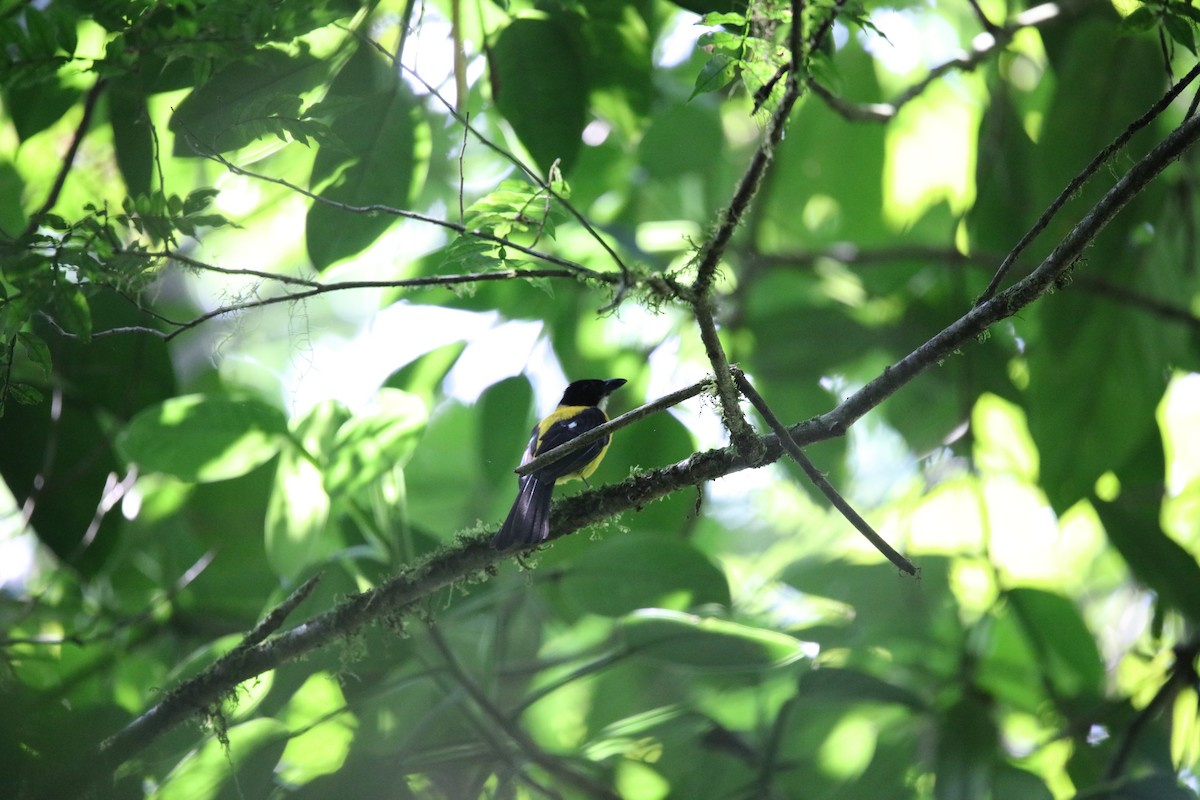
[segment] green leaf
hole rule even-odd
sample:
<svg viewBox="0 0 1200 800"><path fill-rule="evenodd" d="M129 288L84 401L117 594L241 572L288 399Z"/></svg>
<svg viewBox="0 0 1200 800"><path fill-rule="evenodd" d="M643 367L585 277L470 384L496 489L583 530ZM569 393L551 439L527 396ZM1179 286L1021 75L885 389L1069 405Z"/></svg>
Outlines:
<svg viewBox="0 0 1200 800"><path fill-rule="evenodd" d="M24 16L25 25L31 45L35 48L35 52L42 55L52 55L58 48L54 26L36 7L29 6L25 9Z"/></svg>
<svg viewBox="0 0 1200 800"><path fill-rule="evenodd" d="M294 579L308 566L327 554L331 547L321 548L322 543L329 543L329 537L325 536L330 510L330 498L325 489L321 470L304 456L295 446L284 446L276 472L265 519L265 545L267 558L275 573L286 580Z"/></svg>
<svg viewBox="0 0 1200 800"><path fill-rule="evenodd" d="M355 99L355 108L336 117L329 127L348 151L323 143L314 162L311 184L315 187L333 178L319 193L323 200L355 207L380 205L403 210L424 180L426 161L425 144L428 132L416 101L394 71L388 69L374 52L363 48L354 56L331 86L330 95ZM396 216L384 213L355 213L317 201L311 206L306 219L306 245L313 264L321 271L340 259L362 252L396 221Z"/></svg>
<svg viewBox="0 0 1200 800"><path fill-rule="evenodd" d="M612 123L621 133L632 138L637 136L650 112L652 104L658 97L658 85L654 79L653 42L647 23L634 4L609 0L588 4L587 20L577 24L577 30L586 42L586 56L583 63L587 72L592 112Z"/></svg>
<svg viewBox="0 0 1200 800"><path fill-rule="evenodd" d="M1171 13L1196 23L1200 23L1200 9L1190 4L1190 0L1181 0L1169 6Z"/></svg>
<svg viewBox="0 0 1200 800"><path fill-rule="evenodd" d="M1060 595L1032 588L1017 588L1007 593L1007 598L1030 640L1034 643L1041 669L1061 697L1100 698L1103 693L1105 681L1105 667L1094 637L1085 624L1078 610L1070 600Z"/></svg>
<svg viewBox="0 0 1200 800"><path fill-rule="evenodd" d="M1169 13L1163 16L1163 22L1165 30L1175 42L1187 48L1195 56L1197 52L1193 24L1183 16Z"/></svg>
<svg viewBox="0 0 1200 800"><path fill-rule="evenodd" d="M44 398L44 394L38 389L28 384L13 382L9 382L6 387L7 393L7 400L24 405L34 405L40 403ZM5 408L0 404L0 416L2 416Z"/></svg>
<svg viewBox="0 0 1200 800"><path fill-rule="evenodd" d="M264 778L269 780L276 764L287 743L290 733L286 725L272 718L258 718L228 728L226 744L213 735L200 748L189 753L172 772L169 780L164 782L155 794L156 800L213 800L229 795L221 789L227 784L237 785L237 794L243 792L258 795L269 791L269 785L263 785ZM237 765L236 771L231 765Z"/></svg>
<svg viewBox="0 0 1200 800"><path fill-rule="evenodd" d="M111 432L102 425L91 408L75 402L64 402L57 414L46 400L36 405L8 404L0 418L0 475L20 507L32 498L29 527L57 557L87 578L105 566L118 544L124 521L120 513L97 514L98 501L111 487L112 476L125 474L113 452ZM69 364L60 364L57 369L68 376L70 386L80 386L72 379L82 377L69 371ZM85 350L97 345L83 345L76 340Z"/></svg>
<svg viewBox="0 0 1200 800"><path fill-rule="evenodd" d="M740 13L727 13L713 12L704 15L697 23L698 25L709 26L727 25L738 26L744 26L747 21L745 15Z"/></svg>
<svg viewBox="0 0 1200 800"><path fill-rule="evenodd" d="M974 681L980 689L1008 707L1032 714L1044 706L1047 696L1043 670L1031 636L1022 625L1012 607L1000 606L993 614L987 615L972 627L968 640L975 666Z"/></svg>
<svg viewBox="0 0 1200 800"><path fill-rule="evenodd" d="M928 705L922 698L910 690L861 671L852 669L824 666L804 674L800 684L800 691L812 701L870 702L901 705L918 711L926 710Z"/></svg>
<svg viewBox="0 0 1200 800"><path fill-rule="evenodd" d="M118 446L125 457L147 472L162 472L190 482L207 482L224 480L245 474L265 463L277 454L288 433L286 419L278 409L256 399L197 394L175 397L141 411L130 422L118 439Z"/></svg>
<svg viewBox="0 0 1200 800"><path fill-rule="evenodd" d="M988 708L981 698L969 695L963 698L948 710L939 722L936 771L937 778L934 788L934 800L981 800L992 796L990 789L991 775L996 754L997 733Z"/></svg>
<svg viewBox="0 0 1200 800"><path fill-rule="evenodd" d="M703 669L732 670L760 670L778 667L797 661L804 655L803 644L797 639L775 631L751 627L726 620L661 609L642 609L620 619L619 628L625 644L636 655L677 665Z"/></svg>
<svg viewBox="0 0 1200 800"><path fill-rule="evenodd" d="M482 473L490 486L516 486L517 480L512 470L519 464L529 439L529 431L524 422L532 422L533 394L528 379L521 374L494 384L483 393L476 405L480 428L479 460Z"/></svg>
<svg viewBox="0 0 1200 800"><path fill-rule="evenodd" d="M4 92L4 110L11 120L21 141L25 141L45 130L58 121L79 102L83 92L63 83L57 74L51 78L33 85L18 85L7 88Z"/></svg>
<svg viewBox="0 0 1200 800"><path fill-rule="evenodd" d="M21 175L10 161L4 159L0 164L0 230L19 231L25 228L27 220L21 199L25 192L25 182Z"/></svg>
<svg viewBox="0 0 1200 800"><path fill-rule="evenodd" d="M92 330L91 310L87 299L77 285L66 283L60 283L54 293L55 307L58 321L64 330L77 336L84 341L90 341Z"/></svg>
<svg viewBox="0 0 1200 800"><path fill-rule="evenodd" d="M739 62L728 55L716 53L705 64L697 76L694 87L688 99L692 99L701 94L719 91L731 83L737 76Z"/></svg>
<svg viewBox="0 0 1200 800"><path fill-rule="evenodd" d="M1159 15L1148 6L1142 5L1122 20L1122 27L1131 31L1147 31L1153 29L1158 23Z"/></svg>
<svg viewBox="0 0 1200 800"><path fill-rule="evenodd" d="M677 539L658 536L634 536L627 535L607 538L588 547L587 551L565 575L561 587L565 597L584 611L616 618L643 608L662 608L680 611L710 603L728 607L730 603L729 587L723 572L690 543Z"/></svg>
<svg viewBox="0 0 1200 800"><path fill-rule="evenodd" d="M1122 556L1136 577L1156 593L1158 597L1194 622L1200 622L1200 567L1195 556L1164 533L1153 508L1138 508L1122 497L1115 502L1109 503L1097 500L1093 502L1109 540Z"/></svg>
<svg viewBox="0 0 1200 800"><path fill-rule="evenodd" d="M1164 362L1168 357L1167 329L1136 311L1099 304L1094 298L1073 291L1043 299L1038 310L1045 322L1040 344L1031 350L1028 422L1040 456L1042 485L1055 509L1061 513L1079 499L1089 494L1095 481L1106 471L1118 467L1145 439L1158 437L1154 414L1165 387ZM1103 362L1102 371L1094 367Z"/></svg>
<svg viewBox="0 0 1200 800"><path fill-rule="evenodd" d="M18 344L23 348L23 355L31 363L39 377L48 378L52 371L52 358L50 350L43 338L33 333L27 332L18 332L17 337Z"/></svg>
<svg viewBox="0 0 1200 800"><path fill-rule="evenodd" d="M1041 777L1031 772L1005 764L1000 764L996 767L992 785L992 797L997 798L1020 798L1020 800L1054 800L1054 795Z"/></svg>
<svg viewBox="0 0 1200 800"><path fill-rule="evenodd" d="M556 159L564 172L569 172L580 150L582 132L587 123L588 99L590 88L582 52L569 28L558 20L539 18L520 18L508 25L501 33L492 49L490 62L492 90L497 107L511 125L522 143L545 174Z"/></svg>
<svg viewBox="0 0 1200 800"><path fill-rule="evenodd" d="M310 676L278 715L294 733L289 741L281 763L280 778L295 786L304 786L317 776L334 773L341 769L355 742L358 723L354 714L348 713L347 702L337 680L326 672L319 672Z"/></svg>
<svg viewBox="0 0 1200 800"><path fill-rule="evenodd" d="M154 144L145 96L128 79L113 82L107 95L108 99L113 139L113 146L118 166L124 179L127 191L131 195L148 194L152 188Z"/></svg>
<svg viewBox="0 0 1200 800"><path fill-rule="evenodd" d="M384 388L379 390L372 407L354 416L338 429L333 446L332 457L325 476L325 485L331 497L351 494L372 483L387 472L406 463L411 456L428 419L426 406L418 397L397 389Z"/></svg>
<svg viewBox="0 0 1200 800"><path fill-rule="evenodd" d="M719 111L707 103L690 103L676 106L656 116L644 134L638 147L639 161L651 176L662 179L691 174L708 174L712 167L710 154L720 151L725 144Z"/></svg>
<svg viewBox="0 0 1200 800"><path fill-rule="evenodd" d="M234 63L217 72L210 80L198 87L179 104L171 118L169 128L177 135L174 154L178 157L196 157L192 141L203 151L227 152L238 149L271 132L263 126L264 118L270 118L276 109L271 106L281 98L295 100L318 85L326 78L327 64L306 52L293 55L272 48L256 52L252 58Z"/></svg>

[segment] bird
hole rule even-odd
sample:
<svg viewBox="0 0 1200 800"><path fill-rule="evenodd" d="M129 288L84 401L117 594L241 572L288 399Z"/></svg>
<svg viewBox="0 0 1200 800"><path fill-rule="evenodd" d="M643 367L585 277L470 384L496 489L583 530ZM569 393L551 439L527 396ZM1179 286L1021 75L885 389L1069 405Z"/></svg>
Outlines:
<svg viewBox="0 0 1200 800"><path fill-rule="evenodd" d="M505 521L492 540L492 547L497 550L506 550L516 546L529 547L545 540L549 533L549 514L554 486L558 483L579 479L586 483L604 458L611 439L606 435L585 447L520 477L518 495ZM536 457L608 421L604 408L609 395L626 383L625 379L578 379L567 386L556 408L534 427L521 463L526 464Z"/></svg>

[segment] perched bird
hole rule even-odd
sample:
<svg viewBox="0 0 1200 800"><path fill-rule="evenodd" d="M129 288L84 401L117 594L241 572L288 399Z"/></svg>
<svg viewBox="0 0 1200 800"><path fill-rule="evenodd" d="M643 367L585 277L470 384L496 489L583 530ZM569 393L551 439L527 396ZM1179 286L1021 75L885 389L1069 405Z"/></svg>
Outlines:
<svg viewBox="0 0 1200 800"><path fill-rule="evenodd" d="M556 483L577 479L586 480L596 469L604 457L611 438L606 435L581 449L519 478L519 493L505 521L493 539L492 546L499 551L516 546L528 547L545 540L549 532L549 515L553 489ZM603 408L609 395L627 382L623 379L586 379L573 382L566 388L556 409L534 427L522 464L608 421Z"/></svg>

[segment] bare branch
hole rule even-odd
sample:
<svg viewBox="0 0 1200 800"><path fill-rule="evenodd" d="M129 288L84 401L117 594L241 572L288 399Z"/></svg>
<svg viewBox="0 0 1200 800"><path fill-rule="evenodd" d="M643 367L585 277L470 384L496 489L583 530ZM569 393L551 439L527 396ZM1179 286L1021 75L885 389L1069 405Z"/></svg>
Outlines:
<svg viewBox="0 0 1200 800"><path fill-rule="evenodd" d="M1200 63L1197 63L1188 74L1173 86L1146 112L1132 123L1092 159L1090 163L1074 177L1004 259L989 284L976 302L981 303L992 297L1012 265L1028 246L1046 227L1059 211L1099 169L1127 144L1134 134L1146 126L1165 110L1184 88L1200 75Z"/></svg>
<svg viewBox="0 0 1200 800"><path fill-rule="evenodd" d="M860 104L837 97L814 81L809 81L810 86L835 112L852 121L887 122L895 116L903 106L922 94L935 82L950 72L959 71L972 71L994 53L1006 46L1016 32L1023 28L1039 26L1064 15L1064 10L1061 3L1050 2L1026 10L1016 16L1010 24L1000 27L986 22L986 18L980 15L989 31L975 37L970 50L932 68L926 76L901 93L889 103Z"/></svg>
<svg viewBox="0 0 1200 800"><path fill-rule="evenodd" d="M422 287L460 285L466 283L508 280L521 277L576 277L574 272L566 270L534 270L510 269L450 276L438 276L390 281L347 281L328 284L319 284L308 290L226 305L212 310L180 326L163 337L169 340L214 318L241 311L283 303L294 302L333 292L353 289Z"/></svg>
<svg viewBox="0 0 1200 800"><path fill-rule="evenodd" d="M717 269L734 233L750 207L784 133L790 113L802 92L795 68L788 70L784 92L767 125L767 131L736 188L729 206L721 212L717 226L697 256L696 277L692 285L692 304L701 339L712 367L718 395L722 405L722 418L735 447L749 459L754 461L762 452L752 427L742 414L738 401L738 393L730 376L729 361L716 330L711 293ZM804 63L806 55L803 27L803 0L793 0L788 43L793 65ZM832 23L832 15L813 38L818 42Z"/></svg>
<svg viewBox="0 0 1200 800"><path fill-rule="evenodd" d="M610 789L571 767L562 759L546 752L527 734L496 707L463 667L436 627L429 623L427 630L433 643L440 653L454 678L466 693L492 722L498 727L536 764L561 780L593 797L617 800L617 795Z"/></svg>
<svg viewBox="0 0 1200 800"><path fill-rule="evenodd" d="M742 371L735 368L734 376L739 388L775 433L784 449L810 480L842 515L882 554L898 568L910 575L917 575L917 569L910 560L900 554L870 526L840 494L807 457L792 437L790 433L746 377Z"/></svg>
<svg viewBox="0 0 1200 800"><path fill-rule="evenodd" d="M1128 171L1092 208L1031 274L1008 289L973 307L970 311L889 368L833 410L819 418L817 425L840 433L922 371L953 352L959 346L980 335L993 324L1014 314L1048 291L1061 276L1074 265L1083 252L1118 212L1200 137L1200 117L1193 117L1185 122Z"/></svg>

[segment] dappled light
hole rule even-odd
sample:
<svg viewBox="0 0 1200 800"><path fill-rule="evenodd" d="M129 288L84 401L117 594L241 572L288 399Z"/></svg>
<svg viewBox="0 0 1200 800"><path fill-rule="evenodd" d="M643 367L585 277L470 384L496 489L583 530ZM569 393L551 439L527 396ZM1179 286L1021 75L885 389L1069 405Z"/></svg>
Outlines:
<svg viewBox="0 0 1200 800"><path fill-rule="evenodd" d="M4 800L400 798L404 800L1197 800L1200 789L1200 311L1197 13L1187 2L1044 3L680 0L220 1L48 0L0 9L0 717L0 795Z"/></svg>

